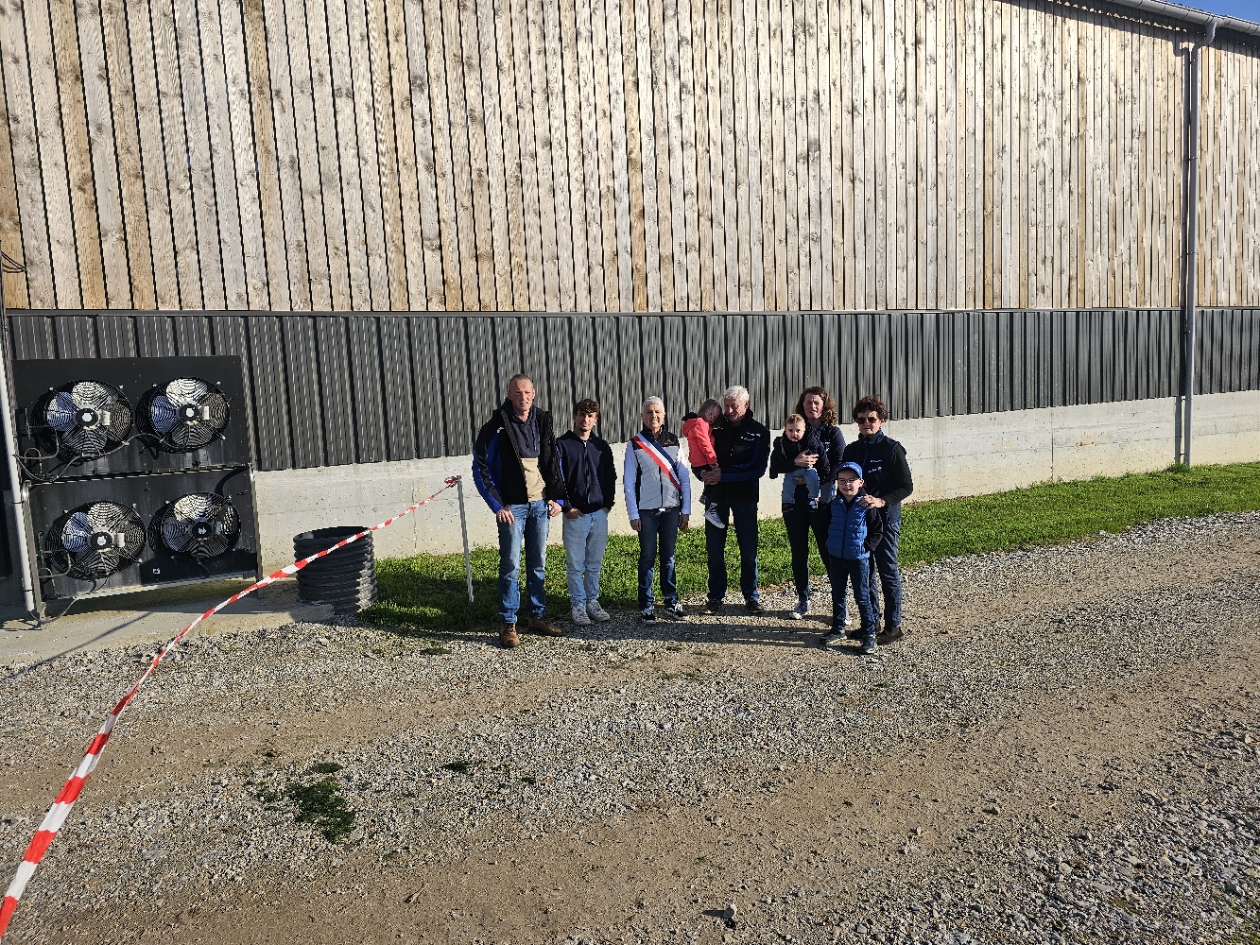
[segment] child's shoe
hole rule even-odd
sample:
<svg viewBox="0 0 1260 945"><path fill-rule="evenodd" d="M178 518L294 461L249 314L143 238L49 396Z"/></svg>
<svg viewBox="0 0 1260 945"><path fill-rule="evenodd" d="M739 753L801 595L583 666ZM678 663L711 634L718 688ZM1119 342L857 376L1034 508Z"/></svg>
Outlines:
<svg viewBox="0 0 1260 945"><path fill-rule="evenodd" d="M641 621L646 624L651 624L656 622L656 618L654 608L649 607L641 611L640 616Z"/></svg>
<svg viewBox="0 0 1260 945"><path fill-rule="evenodd" d="M713 525L715 528L724 530L727 526L720 515L716 503L708 505L705 514L705 521L709 524Z"/></svg>
<svg viewBox="0 0 1260 945"><path fill-rule="evenodd" d="M860 655L871 655L876 653L877 647L876 635L872 632L868 631L861 639L861 644L859 650Z"/></svg>
<svg viewBox="0 0 1260 945"><path fill-rule="evenodd" d="M800 620L810 612L810 603L807 598L803 598L798 601L796 605L789 613L790 618L796 620Z"/></svg>
<svg viewBox="0 0 1260 945"><path fill-rule="evenodd" d="M816 498L811 498L809 501L809 506L811 510L817 510L819 506L819 500Z"/></svg>

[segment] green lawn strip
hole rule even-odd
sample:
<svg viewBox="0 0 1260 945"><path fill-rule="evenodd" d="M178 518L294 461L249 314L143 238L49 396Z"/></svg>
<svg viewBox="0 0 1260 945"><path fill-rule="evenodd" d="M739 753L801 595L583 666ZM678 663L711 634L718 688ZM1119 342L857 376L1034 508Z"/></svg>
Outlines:
<svg viewBox="0 0 1260 945"><path fill-rule="evenodd" d="M1159 472L1071 482L1046 483L1002 493L922 503L905 507L900 551L903 566L926 563L945 557L1005 550L1023 546L1059 544L1103 531L1114 532L1155 519L1260 509L1260 467L1260 463L1223 466L1175 467ZM363 614L365 621L418 634L486 629L496 623L498 551L494 548L478 548L471 553L476 603L467 603L462 555L420 555L405 559L383 559L377 566L381 602ZM610 538L601 579L601 601L608 607L634 608L637 602L637 537L616 535ZM781 518L759 522L760 585L777 586L791 581L789 549ZM699 528L679 536L677 555L679 591L686 597L704 592L706 584L704 532ZM570 605L566 587L563 548L554 545L548 549L546 582L549 614L566 617ZM730 592L738 596L738 569L734 535L727 532ZM812 553L811 574L821 574L821 564Z"/></svg>

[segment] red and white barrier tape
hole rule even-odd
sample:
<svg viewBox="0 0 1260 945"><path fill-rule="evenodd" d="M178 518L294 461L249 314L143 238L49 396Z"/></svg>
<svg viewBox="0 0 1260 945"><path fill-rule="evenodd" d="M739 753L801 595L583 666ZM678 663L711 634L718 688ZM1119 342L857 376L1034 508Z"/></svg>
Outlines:
<svg viewBox="0 0 1260 945"><path fill-rule="evenodd" d="M330 547L281 569L235 594L201 615L181 631L157 653L142 676L109 713L85 754L56 798L33 838L0 905L0 938L2 938L27 884L70 812L95 768L120 716L167 654L194 628L211 616L253 592L284 578L292 576L312 562L356 541L372 532L386 527L437 498L440 494L457 485L462 477L454 476L445 480L442 488L398 514L377 525L342 540Z"/></svg>

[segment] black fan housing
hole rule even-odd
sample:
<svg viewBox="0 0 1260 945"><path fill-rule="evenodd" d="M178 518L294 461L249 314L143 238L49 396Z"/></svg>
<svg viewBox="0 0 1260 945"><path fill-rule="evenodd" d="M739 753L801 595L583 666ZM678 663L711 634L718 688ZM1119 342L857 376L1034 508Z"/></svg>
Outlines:
<svg viewBox="0 0 1260 945"><path fill-rule="evenodd" d="M59 455L68 460L97 458L115 451L124 445L132 423L132 408L126 397L116 387L93 380L71 382L50 390L38 400L33 413L35 431L45 447L55 449Z"/></svg>
<svg viewBox="0 0 1260 945"><path fill-rule="evenodd" d="M152 439L161 450L172 453L186 453L202 449L222 437L231 416L227 398L216 385L197 377L179 377L151 388L141 400L137 412L137 425L146 436Z"/></svg>
<svg viewBox="0 0 1260 945"><path fill-rule="evenodd" d="M154 517L152 527L154 543L174 555L187 556L200 560L212 559L223 555L234 547L241 532L241 519L231 501L224 496L214 493L191 493L165 505Z"/></svg>
<svg viewBox="0 0 1260 945"><path fill-rule="evenodd" d="M83 580L100 580L133 565L140 557L146 545L144 523L134 509L107 500L85 504L65 513L54 522L45 536L46 551L52 558L54 568L61 573Z"/></svg>

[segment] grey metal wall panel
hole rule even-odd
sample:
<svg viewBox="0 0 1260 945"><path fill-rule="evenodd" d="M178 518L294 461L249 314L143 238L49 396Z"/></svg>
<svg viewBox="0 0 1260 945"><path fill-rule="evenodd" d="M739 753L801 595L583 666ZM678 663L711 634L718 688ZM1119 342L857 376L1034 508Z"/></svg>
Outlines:
<svg viewBox="0 0 1260 945"><path fill-rule="evenodd" d="M536 381L537 402L541 408L552 411L558 429L565 429L572 401L572 367L573 355L569 330L570 316L558 316L554 318L526 317L519 319L519 353L516 370L499 378L500 386L506 390L507 378L518 372L529 373ZM504 320L496 325L496 334L501 331L506 335L509 324ZM541 374L541 381L535 376Z"/></svg>
<svg viewBox="0 0 1260 945"><path fill-rule="evenodd" d="M379 334L380 318L353 317L348 320L350 348L350 366L354 399L353 433L357 442L356 454L359 462L378 462L388 459L385 436L385 424L380 367L381 357Z"/></svg>
<svg viewBox="0 0 1260 945"><path fill-rule="evenodd" d="M661 320L662 346L664 369L664 389L662 395L666 403L668 427L677 432L681 428L682 418L687 412L698 406L699 400L692 402L689 389L689 375L690 359L685 344L683 316L663 316Z"/></svg>
<svg viewBox="0 0 1260 945"><path fill-rule="evenodd" d="M102 314L96 318L99 356L103 358L132 357L137 356L137 346L136 331L138 327L139 317L122 316Z"/></svg>
<svg viewBox="0 0 1260 945"><path fill-rule="evenodd" d="M249 338L249 348L252 367L256 428L260 433L255 454L260 465L266 468L286 468L292 464L292 430L288 408L288 368L284 356L279 317L268 316L243 319Z"/></svg>
<svg viewBox="0 0 1260 945"><path fill-rule="evenodd" d="M622 386L618 340L621 317L597 318L593 322L595 381L596 398L601 402L601 425L605 439L616 441L625 439L624 433L625 429L634 429L634 421L628 419L632 413L637 412L637 406L623 403L621 392Z"/></svg>
<svg viewBox="0 0 1260 945"><path fill-rule="evenodd" d="M471 453L479 427L499 403L499 398L486 402L472 402L470 396L468 320L461 317L437 317L432 320L438 344L436 348L425 352L424 361L416 368L417 376L432 371L431 383L422 387L417 383L418 399L428 390L430 404L436 404L441 416L445 448L424 455L465 455Z"/></svg>
<svg viewBox="0 0 1260 945"><path fill-rule="evenodd" d="M322 417L326 394L320 384L320 371L313 369L319 364L316 342L316 323L311 319L300 316L288 316L281 319L286 369L286 383L293 461L297 468L316 467L325 464L324 433Z"/></svg>
<svg viewBox="0 0 1260 945"><path fill-rule="evenodd" d="M381 342L381 373L386 435L386 452L390 460L412 459L417 455L415 412L412 386L413 366L422 363L412 355L410 342L409 319L403 316L380 318Z"/></svg>
<svg viewBox="0 0 1260 945"><path fill-rule="evenodd" d="M197 314L187 314L174 318L174 330L177 352L181 356L207 356L213 354L213 346L211 341L210 320L208 316Z"/></svg>
<svg viewBox="0 0 1260 945"><path fill-rule="evenodd" d="M173 319L165 315L147 316L138 314L135 318L135 347L136 355L142 357L159 357L175 355L176 349Z"/></svg>
<svg viewBox="0 0 1260 945"><path fill-rule="evenodd" d="M495 341L493 320L478 316L453 316L451 320L464 322L467 334L466 357L469 396L472 407L482 415L481 423L493 408L503 401L506 391L506 385L499 385L495 360ZM511 327L515 332L516 326L512 323Z"/></svg>
<svg viewBox="0 0 1260 945"><path fill-rule="evenodd" d="M9 318L11 354L18 358L107 357L120 355L235 354L242 356L247 402L241 406L261 468L301 467L468 453L478 426L501 400L507 377L523 368L537 378L540 402L565 428L573 399L592 394L602 402L601 435L621 441L637 430L640 401L650 393L665 397L672 427L704 398L740 382L752 392L756 414L775 427L806 385L820 383L832 393L844 418L859 395L880 392L897 419L1172 396L1182 389L1182 313L1176 309L1055 311L849 312L612 315L459 313L433 315L217 312L15 312ZM1254 309L1200 309L1195 389L1205 393L1260 388L1260 312Z"/></svg>
<svg viewBox="0 0 1260 945"><path fill-rule="evenodd" d="M347 369L350 364L346 319L341 316L317 320L317 337L320 377L320 398L322 407L325 449L325 465L342 465L357 462L353 432L353 395L351 382Z"/></svg>

